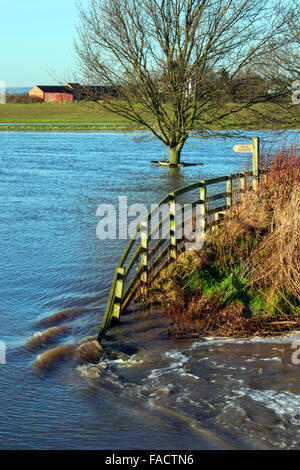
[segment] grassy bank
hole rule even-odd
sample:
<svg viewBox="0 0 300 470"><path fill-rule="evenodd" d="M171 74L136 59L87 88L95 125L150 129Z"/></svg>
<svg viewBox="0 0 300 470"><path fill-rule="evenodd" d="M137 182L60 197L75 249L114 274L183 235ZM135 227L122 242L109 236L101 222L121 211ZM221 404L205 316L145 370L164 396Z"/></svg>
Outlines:
<svg viewBox="0 0 300 470"><path fill-rule="evenodd" d="M247 189L243 200L235 201L229 213L227 221L217 231L208 232L206 242L202 250L187 252L178 257L177 261L164 270L151 289L149 299L151 305L163 309L172 317L174 325L173 333L181 335L198 334L208 334L227 336L243 336L279 334L300 328L300 155L293 149L284 149L277 153L269 166L269 170L257 194Z"/></svg>
<svg viewBox="0 0 300 470"><path fill-rule="evenodd" d="M115 131L130 131L130 132L141 129L137 126L122 124L105 125L105 124L96 125L82 124L67 125L53 124L44 125L26 124L18 124L14 125L0 125L0 132L60 132L64 133L71 132L92 132Z"/></svg>

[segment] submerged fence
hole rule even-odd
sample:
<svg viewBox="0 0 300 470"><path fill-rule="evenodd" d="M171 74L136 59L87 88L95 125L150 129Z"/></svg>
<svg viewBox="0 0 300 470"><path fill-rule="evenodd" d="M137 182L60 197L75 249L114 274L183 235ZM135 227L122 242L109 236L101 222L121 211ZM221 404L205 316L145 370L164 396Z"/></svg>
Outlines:
<svg viewBox="0 0 300 470"><path fill-rule="evenodd" d="M188 243L186 225L191 236L200 233L203 241L205 240L205 234L210 227L219 227L233 201L233 195L242 199L248 179L254 191L258 189L259 181L261 172L259 162L259 139L254 137L251 148L253 159L253 171L232 174L196 182L168 194L156 205L155 209L149 212L146 220L137 227L134 235L128 244L115 270L104 317L98 337L98 341L101 342L108 329L114 321L118 321L122 312L124 312L132 300L139 294L146 297L148 288L163 268L176 259L179 253L185 250ZM197 227L197 210L200 215L200 223ZM235 151L245 151L245 146L240 146L241 150ZM184 210L188 205L189 211ZM150 223L156 220L156 224Z"/></svg>

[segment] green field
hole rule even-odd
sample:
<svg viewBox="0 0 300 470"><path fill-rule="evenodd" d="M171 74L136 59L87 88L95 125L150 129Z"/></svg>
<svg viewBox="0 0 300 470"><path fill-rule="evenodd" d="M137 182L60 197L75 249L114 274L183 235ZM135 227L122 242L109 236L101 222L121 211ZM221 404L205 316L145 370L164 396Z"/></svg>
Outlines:
<svg viewBox="0 0 300 470"><path fill-rule="evenodd" d="M110 113L103 111L98 108L81 103L51 103L17 104L13 103L0 105L0 123L42 123L57 124L68 123L72 124L107 123L126 123L125 119Z"/></svg>
<svg viewBox="0 0 300 470"><path fill-rule="evenodd" d="M22 131L59 131L63 132L72 131L82 131L87 130L92 131L115 130L130 130L141 129L141 127L134 125L124 118L109 112L104 111L98 106L94 104L82 103L48 103L20 104L13 103L0 105L0 124L15 124L15 126L0 126L0 130L5 131L9 130L13 131L17 130ZM300 105L296 106L291 103L286 103L282 106L269 103L254 105L255 112L246 109L230 115L226 117L216 125L212 124L205 128L209 129L295 129L299 128L300 118ZM231 105L225 104L221 112L226 111L226 107L233 109Z"/></svg>

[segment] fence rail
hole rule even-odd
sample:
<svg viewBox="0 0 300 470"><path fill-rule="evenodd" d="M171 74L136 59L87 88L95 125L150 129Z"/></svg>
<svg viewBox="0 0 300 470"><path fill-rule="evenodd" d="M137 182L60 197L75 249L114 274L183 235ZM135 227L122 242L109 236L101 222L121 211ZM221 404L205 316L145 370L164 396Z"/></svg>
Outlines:
<svg viewBox="0 0 300 470"><path fill-rule="evenodd" d="M146 220L137 227L134 235L127 245L115 270L104 317L97 340L101 342L112 323L119 320L121 313L125 311L138 292L143 296L147 296L147 291L149 286L165 266L174 261L179 253L185 250L185 239L177 237L178 229L183 229L184 225L189 222L193 233L196 228L194 222L195 210L198 206L201 216L201 230L205 240L205 233L209 228L220 225L232 203L234 197L243 197L246 187L247 178L251 183L252 190L257 190L260 176L264 171L259 169L259 143L258 138L253 138L253 171L226 175L196 182L168 194L160 201L156 208L150 211ZM153 228L149 223L152 217L168 204L168 212ZM188 220L185 219L184 209L181 205L182 203L191 205L192 211ZM183 198L189 196L193 199L192 194L198 192L197 199L187 201ZM214 186L218 186L218 193L208 194ZM168 234L160 233L165 226L168 230ZM226 187L219 188L224 182Z"/></svg>

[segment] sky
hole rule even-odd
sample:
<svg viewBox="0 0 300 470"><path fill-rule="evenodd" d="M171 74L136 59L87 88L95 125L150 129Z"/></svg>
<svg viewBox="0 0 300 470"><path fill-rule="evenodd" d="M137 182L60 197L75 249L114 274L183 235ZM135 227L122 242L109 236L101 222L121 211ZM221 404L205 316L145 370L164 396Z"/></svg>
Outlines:
<svg viewBox="0 0 300 470"><path fill-rule="evenodd" d="M0 0L0 81L4 81L7 87L32 87L36 85L47 85L58 84L73 80L73 73L76 69L73 41L76 36L76 28L79 22L77 0ZM88 4L88 0L83 0L82 5Z"/></svg>

